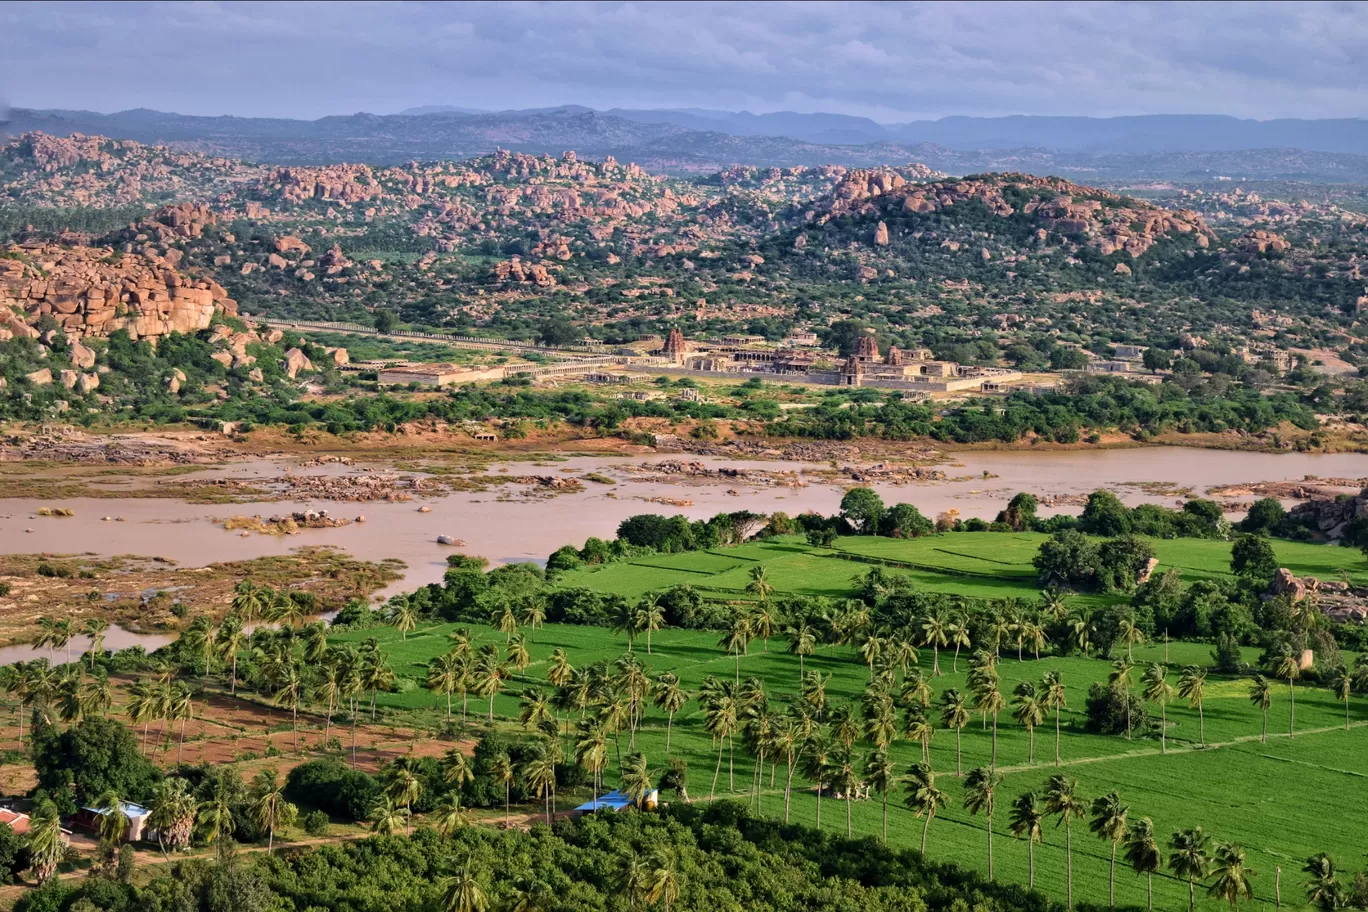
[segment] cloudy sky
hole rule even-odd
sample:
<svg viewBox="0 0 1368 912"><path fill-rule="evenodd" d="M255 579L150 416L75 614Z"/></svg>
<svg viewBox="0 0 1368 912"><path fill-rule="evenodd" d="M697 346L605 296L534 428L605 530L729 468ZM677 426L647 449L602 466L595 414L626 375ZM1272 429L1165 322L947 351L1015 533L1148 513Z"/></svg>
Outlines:
<svg viewBox="0 0 1368 912"><path fill-rule="evenodd" d="M15 106L116 111L140 106L187 113L306 117L366 111L383 114L432 103L495 110L575 103L597 107L704 107L755 111L828 111L868 116L886 122L944 115L1218 113L1252 117L1368 117L1368 4L1356 3L798 3L293 3L0 2L0 97Z"/></svg>

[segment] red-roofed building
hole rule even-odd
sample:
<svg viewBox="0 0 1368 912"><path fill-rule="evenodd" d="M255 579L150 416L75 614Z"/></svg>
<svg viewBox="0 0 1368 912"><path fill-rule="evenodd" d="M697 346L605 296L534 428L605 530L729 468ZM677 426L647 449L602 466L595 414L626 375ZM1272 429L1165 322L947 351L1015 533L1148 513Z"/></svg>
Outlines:
<svg viewBox="0 0 1368 912"><path fill-rule="evenodd" d="M0 822L9 826L15 833L20 835L28 833L30 828L30 819L27 815L8 809L0 809Z"/></svg>

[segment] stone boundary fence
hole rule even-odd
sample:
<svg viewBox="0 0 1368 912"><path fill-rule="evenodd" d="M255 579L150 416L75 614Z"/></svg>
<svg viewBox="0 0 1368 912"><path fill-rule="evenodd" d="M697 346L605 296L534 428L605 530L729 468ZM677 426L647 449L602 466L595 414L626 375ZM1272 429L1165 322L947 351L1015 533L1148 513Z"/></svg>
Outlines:
<svg viewBox="0 0 1368 912"><path fill-rule="evenodd" d="M615 351L612 347L601 345L563 346L551 346L534 343L495 338L418 332L414 331L404 332L381 333L373 327L348 322L283 319L254 316L246 319L252 322L265 324L276 328L338 332L375 336L388 339L437 342L463 346L503 350L542 352L575 357L612 355Z"/></svg>

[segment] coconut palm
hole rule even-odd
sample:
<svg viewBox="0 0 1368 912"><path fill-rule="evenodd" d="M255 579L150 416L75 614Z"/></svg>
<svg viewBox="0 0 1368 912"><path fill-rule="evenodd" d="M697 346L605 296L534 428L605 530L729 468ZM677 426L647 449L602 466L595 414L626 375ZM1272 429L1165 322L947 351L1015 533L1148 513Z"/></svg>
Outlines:
<svg viewBox="0 0 1368 912"><path fill-rule="evenodd" d="M472 678L472 690L479 696L488 698L487 724L492 727L493 723L493 706L494 700L501 690L507 671L506 667L500 662L497 653L482 650L477 659Z"/></svg>
<svg viewBox="0 0 1368 912"><path fill-rule="evenodd" d="M1123 699L1125 705L1126 725L1126 736L1129 741L1132 735L1131 716L1131 693L1133 669L1133 663L1128 659L1117 659L1113 664L1108 676L1108 682L1111 689Z"/></svg>
<svg viewBox="0 0 1368 912"><path fill-rule="evenodd" d="M576 761L590 772L593 803L596 807L601 773L607 761L606 733L597 720L587 719L580 722L580 733L575 746Z"/></svg>
<svg viewBox="0 0 1368 912"><path fill-rule="evenodd" d="M155 788L154 797L149 808L148 827L155 832L161 852L166 856L168 847L173 851L189 847L198 810L187 781L179 776L162 779Z"/></svg>
<svg viewBox="0 0 1368 912"><path fill-rule="evenodd" d="M722 639L717 644L735 657L735 682L739 687L739 660L742 654L748 650L748 645L753 636L752 621L750 615L742 611L738 611L731 620Z"/></svg>
<svg viewBox="0 0 1368 912"><path fill-rule="evenodd" d="M235 695L237 680L237 663L239 654L248 643L250 638L243 628L240 622L234 617L230 616L224 620L220 627L218 635L218 644L221 658L230 666L230 693Z"/></svg>
<svg viewBox="0 0 1368 912"><path fill-rule="evenodd" d="M1003 776L990 767L977 767L969 772L965 779L964 798L964 807L975 817L981 810L985 817L988 845L988 879L993 881L992 822L996 792L1003 780Z"/></svg>
<svg viewBox="0 0 1368 912"><path fill-rule="evenodd" d="M1028 730L1028 765L1034 765L1034 729L1045 720L1045 708L1035 685L1027 680L1018 684L1014 690L1013 703L1013 716Z"/></svg>
<svg viewBox="0 0 1368 912"><path fill-rule="evenodd" d="M1298 657L1290 650L1285 650L1278 660L1275 670L1276 676L1287 681L1289 686L1289 737L1295 736L1295 681L1300 675L1302 670Z"/></svg>
<svg viewBox="0 0 1368 912"><path fill-rule="evenodd" d="M919 706L909 707L905 712L904 717L903 735L910 741L920 744L922 762L930 762L929 746L934 734L934 728L931 718L923 708ZM870 738L878 744L878 739ZM886 742L883 747L888 747Z"/></svg>
<svg viewBox="0 0 1368 912"><path fill-rule="evenodd" d="M1161 753L1166 753L1166 704L1174 695L1174 689L1167 681L1167 668L1159 663L1151 663L1141 676L1142 696L1147 702L1159 704L1161 711L1160 733L1161 737Z"/></svg>
<svg viewBox="0 0 1368 912"><path fill-rule="evenodd" d="M469 824L469 816L467 810L461 805L461 796L459 790L453 790L448 792L439 799L433 811L434 826L438 833L449 840L456 832Z"/></svg>
<svg viewBox="0 0 1368 912"><path fill-rule="evenodd" d="M305 695L305 683L299 667L295 662L287 662L279 671L276 683L274 698L275 705L290 709L292 717L293 749L297 752L299 748L298 741L298 711Z"/></svg>
<svg viewBox="0 0 1368 912"><path fill-rule="evenodd" d="M575 670L569 660L566 652L563 648L557 647L553 651L548 662L547 679L551 685L558 688L566 686L574 678Z"/></svg>
<svg viewBox="0 0 1368 912"><path fill-rule="evenodd" d="M402 757L393 761L385 768L383 777L384 785L384 794L411 815L413 806L421 797L423 789L423 781L418 775L409 757Z"/></svg>
<svg viewBox="0 0 1368 912"><path fill-rule="evenodd" d="M648 769L647 759L644 753L637 752L628 756L621 773L621 787L623 792L636 806L641 807L653 788L653 773Z"/></svg>
<svg viewBox="0 0 1368 912"><path fill-rule="evenodd" d="M803 759L804 774L816 783L816 829L821 830L821 800L825 784L830 774L832 758L832 745L821 729L814 729L804 746Z"/></svg>
<svg viewBox="0 0 1368 912"><path fill-rule="evenodd" d="M1355 677L1346 667L1340 666L1333 671L1329 680L1329 684L1336 697L1344 703L1345 709L1345 727L1347 731L1350 727L1350 717L1349 706L1355 683Z"/></svg>
<svg viewBox="0 0 1368 912"><path fill-rule="evenodd" d="M1066 832L1066 879L1068 908L1073 909L1072 876L1071 825L1073 820L1082 818L1086 815L1087 801L1078 792L1078 781L1061 774L1056 774L1047 781L1044 790L1045 809L1048 814L1057 818L1056 826L1063 825Z"/></svg>
<svg viewBox="0 0 1368 912"><path fill-rule="evenodd" d="M45 883L55 875L67 848L67 843L62 831L58 809L49 798L40 799L31 813L28 846L30 865L27 873L39 884Z"/></svg>
<svg viewBox="0 0 1368 912"><path fill-rule="evenodd" d="M1189 912L1193 912L1195 905L1195 881L1206 879L1211 860L1209 849L1209 838L1200 827L1188 828L1177 831L1170 836L1168 867L1177 876L1187 879L1189 886Z"/></svg>
<svg viewBox="0 0 1368 912"><path fill-rule="evenodd" d="M226 777L216 778L207 797L199 805L197 809L198 821L206 842L212 844L221 837L231 837L236 829L233 814L233 802Z"/></svg>
<svg viewBox="0 0 1368 912"><path fill-rule="evenodd" d="M1261 742L1266 742L1267 734L1267 715L1272 703L1272 689L1270 683L1264 675L1256 673L1252 679L1248 695L1251 704L1260 709L1262 721L1261 734Z"/></svg>
<svg viewBox="0 0 1368 912"><path fill-rule="evenodd" d="M457 870L455 874L445 881L442 900L442 912L485 912L488 905L486 893L468 864Z"/></svg>
<svg viewBox="0 0 1368 912"><path fill-rule="evenodd" d="M92 674L94 672L96 659L104 655L104 641L105 635L110 626L109 622L101 618L88 618L83 624L81 632L92 640L88 652Z"/></svg>
<svg viewBox="0 0 1368 912"><path fill-rule="evenodd" d="M1304 882L1309 903L1319 909L1330 910L1342 909L1346 904L1345 890L1339 879L1334 861L1327 855L1322 853L1308 858L1302 868L1303 872L1309 875L1309 879Z"/></svg>
<svg viewBox="0 0 1368 912"><path fill-rule="evenodd" d="M718 745L718 757L712 784L709 801L713 801L722 758L723 748L733 738L739 724L737 700L732 690L727 684L710 677L705 682L700 700L704 714L704 727Z"/></svg>
<svg viewBox="0 0 1368 912"><path fill-rule="evenodd" d="M1111 908L1115 909L1115 866L1117 849L1129 833L1127 818L1128 807L1121 803L1119 796L1115 791L1094 799L1091 806L1091 817L1089 828L1098 838L1111 842L1109 902Z"/></svg>
<svg viewBox="0 0 1368 912"><path fill-rule="evenodd" d="M815 671L804 674L800 682L800 696L804 703L813 709L816 719L821 720L827 703L826 692L826 686L830 679L831 675L822 676L820 672Z"/></svg>
<svg viewBox="0 0 1368 912"><path fill-rule="evenodd" d="M832 788L845 800L847 823L847 839L852 835L852 821L851 810L854 793L859 784L858 774L853 754L849 746L840 745L830 754L828 775Z"/></svg>
<svg viewBox="0 0 1368 912"><path fill-rule="evenodd" d="M536 629L543 624L546 618L546 609L544 601L540 597L534 596L526 599L523 604L520 620L522 624L528 627L531 632L531 642L535 643Z"/></svg>
<svg viewBox="0 0 1368 912"><path fill-rule="evenodd" d="M749 571L749 580L745 588L747 592L756 595L761 604L767 603L774 590L773 583L768 579L767 567L763 564L754 564Z"/></svg>
<svg viewBox="0 0 1368 912"><path fill-rule="evenodd" d="M101 844L106 847L115 846L124 840L131 825L131 820L126 810L127 806L116 791L111 789L105 791L95 804L94 809L99 816L98 831Z"/></svg>
<svg viewBox="0 0 1368 912"><path fill-rule="evenodd" d="M1152 887L1153 875L1162 868L1162 852L1156 840L1154 826L1150 817L1146 816L1136 821L1131 827L1125 843L1124 858L1138 876L1144 874L1147 879L1147 910L1153 910L1153 894Z"/></svg>
<svg viewBox="0 0 1368 912"><path fill-rule="evenodd" d="M278 590L274 594L266 613L268 619L284 627L291 628L303 624L305 617L304 605L287 590Z"/></svg>
<svg viewBox="0 0 1368 912"><path fill-rule="evenodd" d="M373 832L384 835L391 835L407 829L409 818L409 813L407 809L386 795L379 795L372 804L368 817Z"/></svg>
<svg viewBox="0 0 1368 912"><path fill-rule="evenodd" d="M1252 901L1254 895L1251 881L1256 872L1247 866L1245 850L1237 843L1226 843L1219 846L1214 853L1214 867L1212 873L1213 880L1208 889L1208 896L1225 900L1234 909L1241 898Z"/></svg>
<svg viewBox="0 0 1368 912"><path fill-rule="evenodd" d="M268 831L268 854L273 850L274 831L279 827L291 825L297 814L297 808L285 798L276 768L268 768L260 771L254 779L249 795L251 818L258 826Z"/></svg>
<svg viewBox="0 0 1368 912"><path fill-rule="evenodd" d="M947 634L955 649L952 664L952 673L957 673L957 663L961 648L968 648L972 647L970 620L965 612L957 612L947 624Z"/></svg>
<svg viewBox="0 0 1368 912"><path fill-rule="evenodd" d="M362 659L359 669L361 687L370 692L370 710L373 723L376 719L376 698L380 690L388 690L394 686L396 677L386 654L380 652L373 640L365 645L362 652Z"/></svg>
<svg viewBox="0 0 1368 912"><path fill-rule="evenodd" d="M933 648L933 676L941 676L938 659L939 649L949 644L949 638L947 629L948 620L941 608L935 607L921 622L922 644Z"/></svg>
<svg viewBox="0 0 1368 912"><path fill-rule="evenodd" d="M1199 715L1199 738L1202 746L1205 747L1204 726L1204 692L1207 674L1206 670L1198 666L1188 665L1184 669L1180 677L1178 689L1179 695L1188 701L1190 708L1197 708Z"/></svg>
<svg viewBox="0 0 1368 912"><path fill-rule="evenodd" d="M521 634L517 634L511 638L507 646L506 661L521 674L531 662L531 657L526 645L526 638Z"/></svg>
<svg viewBox="0 0 1368 912"><path fill-rule="evenodd" d="M157 715L157 690L145 681L135 681L129 688L129 701L125 707L125 711L129 717L131 723L135 725L139 724L143 725L142 750L145 754L150 723Z"/></svg>
<svg viewBox="0 0 1368 912"><path fill-rule="evenodd" d="M194 708L193 693L188 686L182 683L177 685L173 695L173 699L168 716L170 720L181 722L178 743L177 765L182 764L183 754L183 746L187 724L194 716Z"/></svg>
<svg viewBox="0 0 1368 912"><path fill-rule="evenodd" d="M407 634L416 629L418 620L418 609L408 597L398 596L390 601L390 622L401 634L401 639L406 640Z"/></svg>
<svg viewBox="0 0 1368 912"><path fill-rule="evenodd" d="M511 786L515 780L515 770L507 753L501 752L493 757L489 764L489 774L493 782L497 785L502 785L505 790L505 829L510 823Z"/></svg>
<svg viewBox="0 0 1368 912"><path fill-rule="evenodd" d="M814 654L817 641L816 631L806 620L800 619L787 628L788 648L789 653L798 656L800 665L800 681L805 674L804 663L804 658Z"/></svg>
<svg viewBox="0 0 1368 912"><path fill-rule="evenodd" d="M514 605L511 599L506 596L498 601L493 610L491 624L500 632L504 633L506 638L506 645L510 642L513 635L517 631L518 620Z"/></svg>
<svg viewBox="0 0 1368 912"><path fill-rule="evenodd" d="M1125 646L1127 651L1127 661L1133 663L1133 647L1144 643L1145 637L1144 633L1131 618L1122 618L1118 623L1118 632L1117 641Z"/></svg>
<svg viewBox="0 0 1368 912"><path fill-rule="evenodd" d="M555 792L556 780L556 765L554 756L550 750L543 750L524 764L522 774L528 788L535 796L543 798L547 824L551 824L551 799Z"/></svg>
<svg viewBox="0 0 1368 912"><path fill-rule="evenodd" d="M991 714L993 719L992 734L992 744L990 768L996 770L997 729L998 715L1005 706L1006 702L999 688L997 677L995 672L990 676L986 676L970 683L974 690L975 702L975 709L986 715Z"/></svg>
<svg viewBox="0 0 1368 912"><path fill-rule="evenodd" d="M1068 625L1075 646L1086 658L1089 654L1091 643L1091 638L1096 629L1092 612L1088 610L1081 610L1069 616Z"/></svg>
<svg viewBox="0 0 1368 912"><path fill-rule="evenodd" d="M649 867L645 900L649 905L663 904L665 912L669 912L671 904L678 900L681 889L680 876L678 872L676 859L673 853L666 849L657 849L647 862Z"/></svg>
<svg viewBox="0 0 1368 912"><path fill-rule="evenodd" d="M636 629L645 633L646 637L648 655L652 654L652 633L665 626L665 611L659 600L659 596L654 593L646 593L638 603L635 610L636 614L635 623Z"/></svg>
<svg viewBox="0 0 1368 912"><path fill-rule="evenodd" d="M882 841L887 844L888 802L889 792L896 788L896 765L886 749L879 749L867 755L863 770L865 778L881 796L883 820Z"/></svg>
<svg viewBox="0 0 1368 912"><path fill-rule="evenodd" d="M66 663L69 664L71 660L70 653L70 643L76 634L75 621L71 618L63 618L53 622L51 636L51 643L56 648L64 648Z"/></svg>
<svg viewBox="0 0 1368 912"><path fill-rule="evenodd" d="M655 705L667 714L667 738L665 748L666 754L669 754L670 748L673 718L688 702L691 695L681 687L678 676L670 672L663 672L656 681L654 700Z"/></svg>
<svg viewBox="0 0 1368 912"><path fill-rule="evenodd" d="M1042 823L1045 816L1045 810L1035 792L1029 791L1021 795L1013 802L1009 825L1014 838L1025 838L1028 848L1028 888L1033 890L1035 873L1034 854L1034 844L1043 841Z"/></svg>
<svg viewBox="0 0 1368 912"><path fill-rule="evenodd" d="M904 804L918 819L924 819L921 841L921 852L925 856L927 837L930 823L939 809L950 804L950 796L936 786L935 775L930 764L924 762L911 765L902 780L905 790Z"/></svg>
<svg viewBox="0 0 1368 912"><path fill-rule="evenodd" d="M951 688L943 692L941 696L941 709L940 718L943 726L954 730L956 734L956 775L962 775L961 752L961 736L962 730L971 720L971 715L968 707L961 693L957 689Z"/></svg>
<svg viewBox="0 0 1368 912"><path fill-rule="evenodd" d="M473 781L474 773L468 757L458 749L453 748L446 753L442 765L444 781L459 790L465 785Z"/></svg>

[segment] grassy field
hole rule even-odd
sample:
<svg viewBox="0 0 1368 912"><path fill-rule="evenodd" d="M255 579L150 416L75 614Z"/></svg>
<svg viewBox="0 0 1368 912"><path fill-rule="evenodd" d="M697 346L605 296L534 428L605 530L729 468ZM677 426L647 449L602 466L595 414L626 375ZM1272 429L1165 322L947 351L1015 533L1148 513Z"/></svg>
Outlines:
<svg viewBox="0 0 1368 912"><path fill-rule="evenodd" d="M1081 730L1087 686L1106 677L1110 664L1100 659L1048 658L1020 662L1005 654L1000 669L1005 695L1021 680L1038 681L1047 670L1059 670L1067 686L1069 708L1062 714L1061 752L1064 768L1089 798L1115 789L1130 807L1131 817L1152 816L1162 841L1176 828L1200 824L1218 841L1238 841L1246 847L1255 876L1256 906L1273 908L1275 868L1282 867L1282 902L1289 908L1305 907L1300 867L1307 855L1326 850L1347 869L1359 867L1368 825L1368 792L1365 787L1368 708L1355 696L1352 730L1344 730L1344 706L1322 688L1298 687L1296 695L1297 736L1288 738L1288 687L1277 684L1267 744L1259 742L1260 716L1248 701L1246 680L1211 677L1205 707L1207 749L1199 748L1197 712L1183 704L1169 705L1169 752L1161 755L1158 741L1089 735ZM998 764L1006 776L993 825L996 876L1026 882L1026 845L1012 840L1007 827L1010 803L1021 792L1038 788L1055 771L1053 721L1036 731L1035 764L1028 763L1028 734L1004 712L999 722ZM446 650L454 624L423 628L404 639L392 628L341 633L334 640L355 642L377 636L401 679L400 692L380 695L381 706L438 717L437 701L420 684L428 660ZM985 869L985 823L962 810L953 732L938 731L931 746L932 762L953 802L931 825L928 852L933 856ZM552 625L537 631L530 666L495 699L494 712L508 726L518 710L517 692L530 685L545 687L546 662L553 648L564 647L577 667L622 655L626 640L603 629ZM718 647L715 634L665 629L656 633L650 657L638 642L637 653L652 674L673 670L693 693L706 676L732 677L735 661ZM860 565L786 546L752 545L703 557L773 561L796 572L770 574L791 591L820 591L841 586ZM670 754L688 758L692 799L707 800L718 754L706 733L697 704L693 702L676 717ZM798 661L777 641L755 642L740 662L740 675L765 680L772 708L780 709L797 694ZM1073 827L1076 897L1106 903L1109 846L1089 834L1084 820ZM849 648L824 646L806 665L831 676L828 695L835 704L859 698L868 673ZM1050 823L1036 853L1038 886L1061 900L1064 892L1063 832ZM1165 659L1171 664L1209 663L1209 646L1177 643L1138 647L1136 663ZM665 765L665 718L653 708L635 739L657 770ZM964 769L988 763L992 736L976 718L961 734ZM922 824L901 806L901 792L890 797L889 837L898 844L916 845ZM752 761L738 750L733 781L724 754L716 794L748 793ZM1186 885L1166 873L1155 878L1155 908L1176 910L1186 905ZM882 809L877 797L850 806L856 834L878 834ZM1144 882L1118 867L1118 904L1144 907ZM809 787L794 790L793 820L815 824L819 801ZM955 673L949 653L942 653L943 676L933 680L934 691L966 686L963 660ZM823 828L844 831L846 807L828 797L820 803ZM764 778L763 811L782 815L783 768L771 784ZM1185 555L1194 572L1219 572L1216 549L1196 549ZM649 583L648 573L678 574L680 558L663 558L659 568L638 566L633 585ZM996 559L1006 562L1026 552L1008 546L1008 536L994 535ZM893 750L902 770L917 759L918 748L900 741ZM504 644L502 633L474 626L478 640ZM487 703L472 697L470 715L483 717ZM932 653L923 649L919 664L929 675ZM928 543L894 543L929 553ZM1198 906L1215 910L1217 902L1201 898ZM616 781L615 766L604 773L609 785ZM1290 563L1301 556L1294 548L1283 555ZM717 567L721 578L740 572ZM798 566L820 574L812 580ZM952 544L973 539L953 535Z"/></svg>
<svg viewBox="0 0 1368 912"><path fill-rule="evenodd" d="M979 598L1038 598L1039 588L1031 561L1047 536L1037 533L946 533L912 540L871 537L838 538L833 549L812 548L796 536L719 550L642 558L568 573L559 578L560 585L585 587L632 597L686 583L713 598L743 598L750 568L761 562L779 593L843 598L851 594L851 578L867 571L872 564L854 558L893 562L888 572L911 577L920 589ZM1357 550L1320 545L1278 541L1273 543L1281 563L1297 574L1335 580L1347 570L1356 584L1368 585L1368 567ZM1229 575L1230 542L1185 539L1154 541L1161 569L1179 569L1186 583ZM1128 596L1075 595L1076 603L1093 605L1124 600Z"/></svg>

